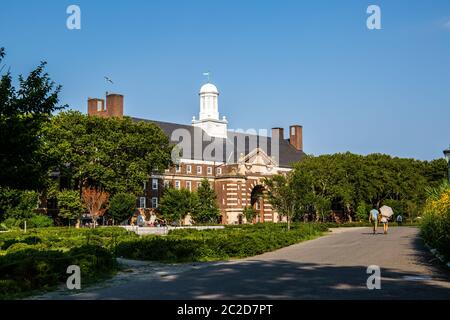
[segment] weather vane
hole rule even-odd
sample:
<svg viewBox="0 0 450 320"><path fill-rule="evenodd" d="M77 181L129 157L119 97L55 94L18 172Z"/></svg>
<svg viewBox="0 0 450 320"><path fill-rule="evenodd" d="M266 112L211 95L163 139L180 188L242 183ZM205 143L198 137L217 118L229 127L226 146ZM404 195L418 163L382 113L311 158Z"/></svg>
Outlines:
<svg viewBox="0 0 450 320"><path fill-rule="evenodd" d="M203 75L207 77L207 83L210 83L210 71L206 72L204 72Z"/></svg>

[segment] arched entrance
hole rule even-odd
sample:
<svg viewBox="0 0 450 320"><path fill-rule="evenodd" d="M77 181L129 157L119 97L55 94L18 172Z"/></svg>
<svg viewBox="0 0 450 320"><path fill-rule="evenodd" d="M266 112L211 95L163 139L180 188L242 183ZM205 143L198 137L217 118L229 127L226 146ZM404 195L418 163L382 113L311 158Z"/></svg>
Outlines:
<svg viewBox="0 0 450 320"><path fill-rule="evenodd" d="M256 185L252 190L251 195L251 206L256 210L257 214L254 222L258 223L259 222L264 222L264 187L260 185Z"/></svg>

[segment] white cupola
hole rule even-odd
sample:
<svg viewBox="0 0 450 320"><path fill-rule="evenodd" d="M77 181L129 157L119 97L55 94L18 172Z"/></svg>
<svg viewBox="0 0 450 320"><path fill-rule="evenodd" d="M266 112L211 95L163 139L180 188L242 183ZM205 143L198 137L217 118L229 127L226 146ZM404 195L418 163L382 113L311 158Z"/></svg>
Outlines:
<svg viewBox="0 0 450 320"><path fill-rule="evenodd" d="M216 86L210 83L207 83L201 87L199 94L200 98L200 109L199 120L209 119L213 119L218 120L219 118L218 105L218 101L219 93Z"/></svg>
<svg viewBox="0 0 450 320"><path fill-rule="evenodd" d="M200 99L200 103L199 120L195 120L195 117L192 121L192 125L198 127L202 128L209 136L214 137L227 138L227 121L225 117L220 121L219 116L218 102L219 92L217 88L214 84L208 82L201 87L199 94Z"/></svg>

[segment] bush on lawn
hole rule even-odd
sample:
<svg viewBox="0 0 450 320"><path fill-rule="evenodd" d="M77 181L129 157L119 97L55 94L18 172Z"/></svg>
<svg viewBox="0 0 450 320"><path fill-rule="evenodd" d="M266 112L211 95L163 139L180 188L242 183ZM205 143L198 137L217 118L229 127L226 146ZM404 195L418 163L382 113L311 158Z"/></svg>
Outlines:
<svg viewBox="0 0 450 320"><path fill-rule="evenodd" d="M117 248L117 254L126 258L170 262L186 262L220 260L245 257L259 254L297 243L319 235L328 228L320 224L294 224L292 231L287 231L285 226L281 224L265 224L249 226L245 225L216 230L200 230L184 229L172 231L166 237L147 236L137 239L120 243Z"/></svg>
<svg viewBox="0 0 450 320"><path fill-rule="evenodd" d="M26 293L29 293L35 290L46 290L66 281L69 275L66 272L69 265L78 265L81 270L81 277L82 285L90 282L96 279L101 278L114 272L116 266L115 259L109 251L101 247L95 246L84 246L76 248L66 252L55 250L42 250L42 244L34 245L30 245L23 243L18 243L11 246L6 255L0 256L0 299L19 297Z"/></svg>

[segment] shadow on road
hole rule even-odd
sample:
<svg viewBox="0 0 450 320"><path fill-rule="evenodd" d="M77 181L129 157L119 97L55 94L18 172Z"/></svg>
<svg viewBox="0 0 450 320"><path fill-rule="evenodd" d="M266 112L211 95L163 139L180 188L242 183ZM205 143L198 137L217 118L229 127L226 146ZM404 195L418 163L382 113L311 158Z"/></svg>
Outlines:
<svg viewBox="0 0 450 320"><path fill-rule="evenodd" d="M388 269L381 269L381 290L368 290L366 286L367 279L370 275L366 273L367 266L353 266L339 267L327 265L308 264L279 260L277 261L250 261L235 263L214 264L195 270L172 276L142 281L133 281L118 287L105 288L99 291L71 297L80 299L450 299L450 288L448 278L440 282L428 279L422 280L415 275Z"/></svg>

